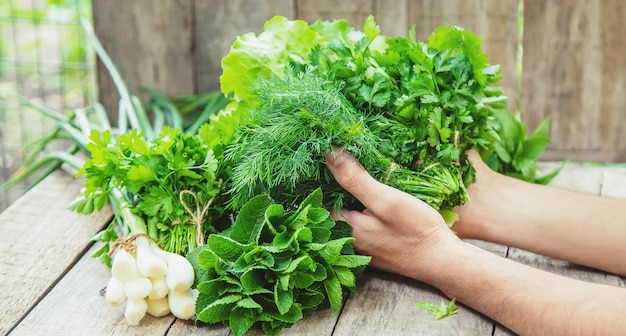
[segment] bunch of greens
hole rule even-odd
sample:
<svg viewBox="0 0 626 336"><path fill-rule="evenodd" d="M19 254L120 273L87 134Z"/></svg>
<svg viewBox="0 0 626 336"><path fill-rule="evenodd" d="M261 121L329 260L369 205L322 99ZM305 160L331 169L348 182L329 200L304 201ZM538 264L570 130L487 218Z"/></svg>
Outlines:
<svg viewBox="0 0 626 336"><path fill-rule="evenodd" d="M326 174L323 165L325 151L334 147L350 150L374 176L429 203L447 217L448 222L454 222L453 208L469 200L465 188L474 178L474 170L464 151L472 147L491 152L499 138L494 110L503 109L506 99L494 85L501 78L499 66L489 64L488 57L480 50L480 40L470 32L453 26L438 28L425 44L417 41L413 30L407 38L382 36L373 18L368 18L362 32L354 29L345 20L319 21L311 25L301 21L276 17L266 23L264 32L258 36L247 34L239 37L223 61L222 91L234 97L224 113L237 116L240 122L240 136L233 140L228 158L237 164L229 182L233 208L238 209L247 199L265 192L287 204L300 200L317 184L340 205L345 197Z"/></svg>
<svg viewBox="0 0 626 336"><path fill-rule="evenodd" d="M231 177L232 195L230 203L233 208L240 208L242 204L255 195L267 194L282 204L294 206L321 184L325 186L325 193L336 199L328 207L342 208L345 194L324 167L324 156L326 151L334 147L347 150L360 159L376 179L387 181L390 185L413 194L439 209L451 209L456 205L453 200L468 198L462 183L458 182L449 169L434 167L423 172L419 172L400 166L380 150L390 143L390 139L381 137L382 132L374 133L368 126L380 120L378 116L374 117L354 108L345 98L336 82L321 78L312 72L298 73L287 72L283 78L257 81L253 89L259 107L250 115L250 119L227 150L225 158L235 163Z"/></svg>
<svg viewBox="0 0 626 336"><path fill-rule="evenodd" d="M499 110L494 112L498 120L499 127L497 131L500 136L501 140L495 144L493 152L489 153L485 152L481 153L484 161L491 169L516 178L530 182L540 184L548 184L562 169L566 163L566 161L557 168L550 172L540 176L537 161L539 157L546 149L550 141L548 134L550 118L545 118L530 136L527 135L528 131L527 125L523 123L519 114L513 114L505 110Z"/></svg>
<svg viewBox="0 0 626 336"><path fill-rule="evenodd" d="M340 308L343 298L343 287L355 290L356 276L370 261L369 257L354 255L350 244L354 239L346 229L336 224L322 205L322 192L318 188L305 198L297 208L286 212L283 206L276 203L267 195L256 196L243 206L232 229L219 234L209 236L208 243L189 254L188 258L196 270L196 281L199 292L196 308L198 320L208 323L223 323L228 325L235 335L242 335L257 322L268 335L276 335L284 328L292 325L303 317L303 311L329 306L336 311Z"/></svg>
<svg viewBox="0 0 626 336"><path fill-rule="evenodd" d="M101 209L112 189L119 188L133 196L133 210L137 215L147 219L150 236L156 239L161 247L168 251L184 255L197 246L204 244L204 235L217 232L212 224L211 206L220 191L221 183L218 178L218 161L204 139L208 135L201 129L198 135L183 133L179 130L165 126L157 137L150 141L146 140L142 132L135 130L113 137L109 131L102 132L92 131L87 148L91 154L89 158L78 172L78 176L85 175L86 186L83 199L77 206L78 212L88 212L85 207Z"/></svg>

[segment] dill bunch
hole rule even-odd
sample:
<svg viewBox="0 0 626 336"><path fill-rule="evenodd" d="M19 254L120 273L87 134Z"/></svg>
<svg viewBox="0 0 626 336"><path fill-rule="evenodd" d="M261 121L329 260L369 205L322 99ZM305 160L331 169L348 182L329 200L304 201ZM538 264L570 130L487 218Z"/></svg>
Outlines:
<svg viewBox="0 0 626 336"><path fill-rule="evenodd" d="M380 154L375 145L382 141L366 127L367 117L352 107L342 94L340 85L308 72L297 72L293 70L281 78L259 79L252 89L259 107L252 112L244 126L240 130L238 136L225 153L227 160L238 163L233 167L230 192L231 197L230 206L237 210L248 200L257 195L268 194L274 199L288 205L296 205L307 195L321 185L325 195L334 194L334 207L342 207L343 199L341 190L325 167L324 157L327 150L346 150L359 159L371 172L378 173L388 171L391 161Z"/></svg>
<svg viewBox="0 0 626 336"><path fill-rule="evenodd" d="M282 78L259 79L254 85L252 90L258 105L224 155L231 162L237 162L232 171L229 192L231 198L229 206L235 210L240 209L251 197L267 194L280 203L294 207L316 188L322 188L327 202L326 206L338 209L344 206L359 207L359 203L336 183L325 167L325 153L329 150L346 150L359 160L372 176L383 182L420 198L441 212L451 214L454 207L467 201L467 194L459 171L440 164L416 171L395 162L389 153L401 143L411 142L411 132L406 132L403 139L395 139L400 135L388 131L394 129L383 127L391 123L381 123L379 115L369 115L354 108L342 93L339 82L326 79L309 71L301 72L292 69ZM367 125L376 125L373 129Z"/></svg>

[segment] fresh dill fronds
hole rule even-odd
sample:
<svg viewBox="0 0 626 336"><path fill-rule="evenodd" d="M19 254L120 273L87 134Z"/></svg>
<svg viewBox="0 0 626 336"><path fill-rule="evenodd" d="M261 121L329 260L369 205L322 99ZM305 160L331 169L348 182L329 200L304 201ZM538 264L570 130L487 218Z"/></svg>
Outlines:
<svg viewBox="0 0 626 336"><path fill-rule="evenodd" d="M309 72L300 72L290 71L282 78L261 79L254 84L253 92L260 106L250 115L250 121L241 130L238 138L226 153L228 159L239 163L233 170L231 185L231 206L236 209L243 205L251 197L261 194L268 194L277 200L285 201L289 204L295 204L303 199L298 195L307 195L322 184L326 192L332 192L340 189L326 170L324 161L325 153L329 150L347 150L371 170L377 172L388 170L390 162L379 153L375 145L382 141L367 128L367 116L354 109L341 93L339 85Z"/></svg>

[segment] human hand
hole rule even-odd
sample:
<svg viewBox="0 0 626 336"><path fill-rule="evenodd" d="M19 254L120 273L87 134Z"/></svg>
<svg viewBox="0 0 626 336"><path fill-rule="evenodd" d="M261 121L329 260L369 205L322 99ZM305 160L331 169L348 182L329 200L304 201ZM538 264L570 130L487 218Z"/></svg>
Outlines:
<svg viewBox="0 0 626 336"><path fill-rule="evenodd" d="M344 209L340 212L333 212L333 219L345 221L353 227L354 246L360 253L372 256L371 266L391 272L400 274L420 280L427 280L430 272L436 272L437 265L432 265L434 258L429 258L430 255L442 253L447 243L459 240L447 226L439 213L429 205L412 196L384 184L371 177L355 158L343 151L334 154L330 152L326 155L327 167L341 186L355 197L365 206L365 210L361 211Z"/></svg>
<svg viewBox="0 0 626 336"><path fill-rule="evenodd" d="M501 174L494 171L485 164L476 150L472 149L466 152L476 171L476 180L467 187L470 200L463 205L456 208L455 211L459 217L458 221L453 224L452 229L461 238L482 238L482 230L486 229L483 227L488 221L484 218L493 212L493 204L503 203L497 191L507 188L511 179Z"/></svg>

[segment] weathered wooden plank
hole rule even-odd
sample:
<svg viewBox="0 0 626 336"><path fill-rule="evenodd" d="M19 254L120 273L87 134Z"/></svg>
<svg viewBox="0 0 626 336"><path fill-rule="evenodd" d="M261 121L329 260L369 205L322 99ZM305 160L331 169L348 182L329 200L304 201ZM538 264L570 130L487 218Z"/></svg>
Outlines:
<svg viewBox="0 0 626 336"><path fill-rule="evenodd" d="M219 77L222 73L221 66L221 60L229 51L237 36L250 32L259 33L263 31L264 23L276 15L281 15L293 19L295 15L294 0L271 0L267 1L245 0L215 0L211 1L194 1L195 33L194 31L195 49L194 67L196 92L204 92L219 89Z"/></svg>
<svg viewBox="0 0 626 336"><path fill-rule="evenodd" d="M65 272L83 253L90 240L112 217L109 209L89 216L81 215L67 209L68 205L79 195L83 183L64 171L57 171L19 199L0 215L0 276L2 287L0 294L0 334L6 334L55 283Z"/></svg>
<svg viewBox="0 0 626 336"><path fill-rule="evenodd" d="M603 175L602 186L600 194L604 196L626 198L626 169L622 168L604 168L602 171Z"/></svg>
<svg viewBox="0 0 626 336"><path fill-rule="evenodd" d="M167 332L166 336L204 336L208 335L213 336L226 336L231 335L229 327L219 324L213 325L199 324L197 327L193 320L188 321L176 319L169 330Z"/></svg>
<svg viewBox="0 0 626 336"><path fill-rule="evenodd" d="M626 160L626 143L623 136L626 123L626 115L621 113L626 105L626 60L623 56L626 51L626 45L620 42L626 31L626 26L620 23L626 15L626 5L621 0L586 0L560 1L528 0L523 3L525 8L524 29L523 82L521 108L524 119L533 130L544 117L552 116L551 135L552 142L543 158L554 160L573 159L579 161L594 161L605 162Z"/></svg>
<svg viewBox="0 0 626 336"><path fill-rule="evenodd" d="M334 331L333 335L429 335L490 335L493 328L492 322L467 307L460 305L458 314L438 321L428 312L416 307L417 302L428 301L438 305L443 300L448 301L436 289L414 280L372 269L366 271L361 279L357 291L350 294Z"/></svg>
<svg viewBox="0 0 626 336"><path fill-rule="evenodd" d="M491 63L501 65L504 77L500 84L504 89L506 95L510 97L508 106L513 109L516 103L518 77L516 73L517 47L517 32L518 0L409 0L409 25L415 25L418 39L425 42L435 28L449 24L458 26L471 31L483 40L483 51L489 56Z"/></svg>
<svg viewBox="0 0 626 336"><path fill-rule="evenodd" d="M181 0L160 2L156 3L150 0L127 1L123 0L93 0L94 29L96 33L133 94L140 94L139 86L145 86L172 95L190 94L194 92L194 77L195 73L193 47L193 4L191 0ZM112 120L117 120L117 109L119 96L113 83L101 62L98 62L98 73L99 101L104 104Z"/></svg>
<svg viewBox="0 0 626 336"><path fill-rule="evenodd" d="M318 20L324 20L345 19L349 21L352 26L358 29L362 29L364 23L369 15L375 14L375 1L371 0L350 0L344 1L322 0L296 0L297 4L297 18L312 23Z"/></svg>
<svg viewBox="0 0 626 336"><path fill-rule="evenodd" d="M381 29L381 34L392 37L401 36L406 36L410 28L409 19L409 0L396 0L394 1L375 1L374 6L375 6L373 14L375 17L377 23Z"/></svg>
<svg viewBox="0 0 626 336"><path fill-rule="evenodd" d="M460 309L458 314L442 320L435 320L430 313L416 307L417 302L428 301L438 305L442 299L446 300L435 288L407 278L372 269L368 269L359 281L357 292L349 294L336 326L333 335L353 335L355 330L364 335L490 335L494 327L492 322L475 311L459 304ZM475 240L467 240L467 242L501 256L505 256L507 247L501 245Z"/></svg>
<svg viewBox="0 0 626 336"><path fill-rule="evenodd" d="M105 288L110 277L110 270L96 259L89 257L98 246L93 246L50 292L24 319L9 335L11 336L50 335L165 335L175 318L170 315L162 318L144 317L140 325L135 327L128 325L124 317L124 307L112 307L107 304L103 295L102 289Z"/></svg>

